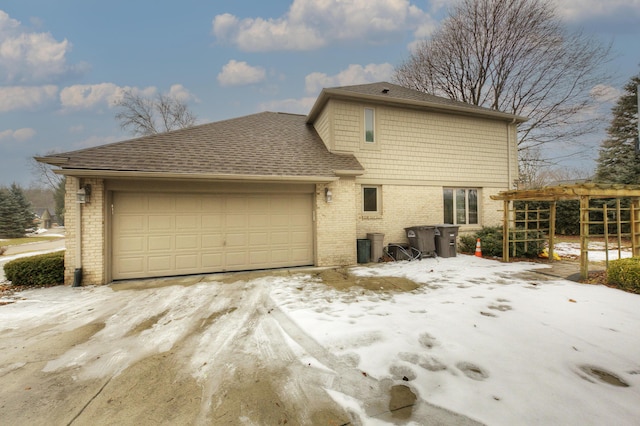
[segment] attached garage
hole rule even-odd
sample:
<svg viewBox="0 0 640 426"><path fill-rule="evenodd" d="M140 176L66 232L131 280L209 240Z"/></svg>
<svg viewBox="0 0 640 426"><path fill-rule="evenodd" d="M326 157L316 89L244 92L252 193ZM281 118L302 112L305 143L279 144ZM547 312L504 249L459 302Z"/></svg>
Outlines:
<svg viewBox="0 0 640 426"><path fill-rule="evenodd" d="M263 193L241 194L142 192L127 192L117 191L112 194L112 280L124 279L299 266L314 265L313 212L313 193Z"/></svg>

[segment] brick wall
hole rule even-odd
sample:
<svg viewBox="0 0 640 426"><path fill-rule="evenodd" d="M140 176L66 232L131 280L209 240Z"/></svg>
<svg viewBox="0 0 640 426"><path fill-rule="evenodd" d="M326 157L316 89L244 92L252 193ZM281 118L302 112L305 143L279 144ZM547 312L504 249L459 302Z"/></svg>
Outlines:
<svg viewBox="0 0 640 426"><path fill-rule="evenodd" d="M91 193L88 203L80 205L82 221L81 231L82 235L82 254L83 285L94 285L105 284L104 227L104 185L102 179L80 179L67 176L65 200L65 217L66 239L65 268L65 284L70 285L74 283L74 274L76 267L76 251L77 237L76 233L77 219L77 210L76 195L78 188L79 181L83 186L87 184L91 185Z"/></svg>
<svg viewBox="0 0 640 426"><path fill-rule="evenodd" d="M322 184L316 185L316 266L348 265L356 263L357 258L356 243L356 221L355 182L354 178L342 178L337 181L327 185ZM325 199L325 187L329 188L333 194L333 199L331 203L327 203Z"/></svg>

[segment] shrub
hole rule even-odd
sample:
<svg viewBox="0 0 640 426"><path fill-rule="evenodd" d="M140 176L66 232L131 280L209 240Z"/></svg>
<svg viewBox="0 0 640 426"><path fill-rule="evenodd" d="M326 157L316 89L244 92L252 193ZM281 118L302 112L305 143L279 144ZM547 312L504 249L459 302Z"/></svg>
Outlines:
<svg viewBox="0 0 640 426"><path fill-rule="evenodd" d="M477 238L481 238L481 248L483 256L496 257L502 257L503 253L503 236L502 227L483 227L481 230L474 234L461 235L459 243L459 252L471 254L475 252ZM544 241L529 241L526 246L526 251L524 242L516 242L516 252L515 257L536 257L544 250ZM539 231L531 230L526 233L529 239L537 239L542 237ZM517 238L523 238L524 232L520 231ZM513 252L509 254L513 257Z"/></svg>
<svg viewBox="0 0 640 426"><path fill-rule="evenodd" d="M636 257L632 258L620 259L609 262L607 273L607 282L623 290L640 294L640 258Z"/></svg>
<svg viewBox="0 0 640 426"><path fill-rule="evenodd" d="M7 248L6 246L0 246L0 256L4 255L5 251L6 253Z"/></svg>
<svg viewBox="0 0 640 426"><path fill-rule="evenodd" d="M12 282L13 285L45 285L62 284L64 281L64 251L60 251L51 253L16 259L5 264L4 268L6 279Z"/></svg>
<svg viewBox="0 0 640 426"><path fill-rule="evenodd" d="M481 230L474 234L468 234L460 236L460 246L459 251L463 253L473 254L475 251L477 238L481 239L482 256L489 256L502 257L502 227L483 227Z"/></svg>

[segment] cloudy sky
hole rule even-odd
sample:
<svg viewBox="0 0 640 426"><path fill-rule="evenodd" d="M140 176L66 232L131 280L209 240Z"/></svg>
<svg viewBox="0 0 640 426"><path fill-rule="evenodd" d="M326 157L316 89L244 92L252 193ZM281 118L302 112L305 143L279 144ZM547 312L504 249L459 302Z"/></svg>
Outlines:
<svg viewBox="0 0 640 426"><path fill-rule="evenodd" d="M69 151L130 138L116 123L114 104L126 89L146 94L169 93L185 101L203 123L269 110L306 114L322 87L365 83L390 79L394 68L406 59L414 42L429 35L446 14L447 0L275 0L271 1L241 0L230 2L195 0L169 1L5 0L0 4L0 186L15 182L26 186L35 179L30 167L30 157L53 151ZM607 66L615 78L605 83L614 95L640 68L640 0L557 0L560 14L571 28L580 28L604 42L613 44L614 60ZM592 169L597 154L597 142L592 142L592 148L570 164Z"/></svg>

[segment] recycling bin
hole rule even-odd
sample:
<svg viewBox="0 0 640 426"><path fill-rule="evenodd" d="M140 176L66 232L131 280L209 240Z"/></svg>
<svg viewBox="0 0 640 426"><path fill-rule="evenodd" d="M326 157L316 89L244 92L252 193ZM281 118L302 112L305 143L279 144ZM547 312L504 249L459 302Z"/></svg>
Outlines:
<svg viewBox="0 0 640 426"><path fill-rule="evenodd" d="M379 262L382 257L383 257L383 253L384 245L383 246L384 234L382 233L368 233L367 237L371 242L371 256L370 260L373 262Z"/></svg>
<svg viewBox="0 0 640 426"><path fill-rule="evenodd" d="M436 253L440 257L447 258L452 257L456 257L457 251L457 239L459 226L455 225L441 224L436 226L436 230L438 231L435 236Z"/></svg>
<svg viewBox="0 0 640 426"><path fill-rule="evenodd" d="M371 245L371 241L368 239L357 239L357 263L369 263L370 259Z"/></svg>
<svg viewBox="0 0 640 426"><path fill-rule="evenodd" d="M411 247L421 252L421 257L435 257L436 253L435 240L435 234L436 228L433 226L413 226L415 227L404 228Z"/></svg>

